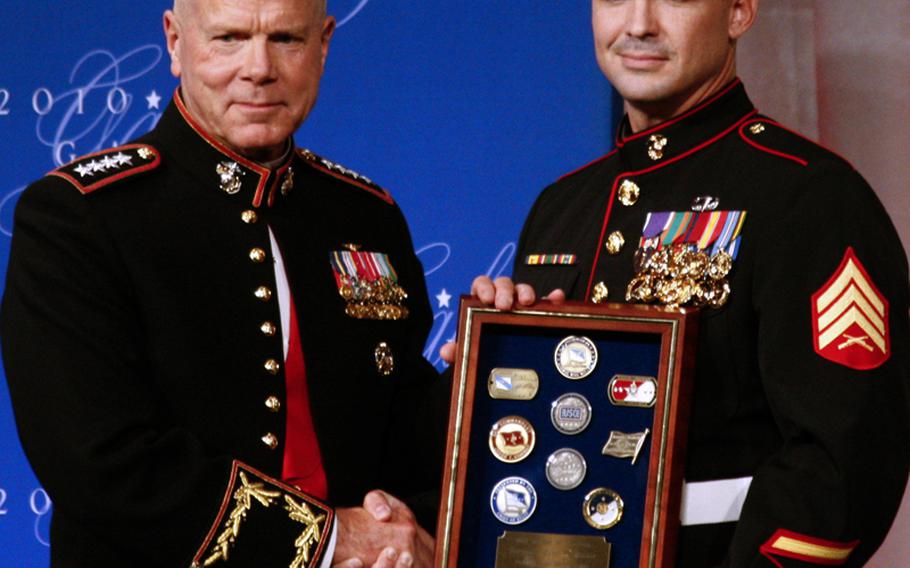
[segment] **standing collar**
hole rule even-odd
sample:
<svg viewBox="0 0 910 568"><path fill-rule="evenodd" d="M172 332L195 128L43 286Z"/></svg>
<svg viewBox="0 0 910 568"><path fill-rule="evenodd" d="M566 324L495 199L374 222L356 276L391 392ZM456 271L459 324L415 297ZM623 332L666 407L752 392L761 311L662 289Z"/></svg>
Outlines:
<svg viewBox="0 0 910 568"><path fill-rule="evenodd" d="M172 159L191 172L201 181L205 187L231 197L241 196L254 207L271 206L279 196L285 195L293 184L293 171L291 167L295 155L293 138L288 139L288 150L280 163L270 168L246 158L228 148L203 129L190 114L183 102L178 88L155 129L156 133Z"/></svg>
<svg viewBox="0 0 910 568"><path fill-rule="evenodd" d="M630 128L628 116L624 117L617 131L616 145L625 168L634 171L644 170L674 161L721 137L743 119L756 113L741 81L737 78L709 99L680 115L640 132L628 135Z"/></svg>

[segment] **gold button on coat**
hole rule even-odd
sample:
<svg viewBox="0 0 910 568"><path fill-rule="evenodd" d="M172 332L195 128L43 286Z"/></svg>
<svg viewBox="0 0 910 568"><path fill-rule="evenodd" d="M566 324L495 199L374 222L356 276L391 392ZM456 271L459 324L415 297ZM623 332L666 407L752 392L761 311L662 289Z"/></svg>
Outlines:
<svg viewBox="0 0 910 568"><path fill-rule="evenodd" d="M273 450L276 449L279 443L277 436L272 433L268 433L262 437L261 440L268 448Z"/></svg>
<svg viewBox="0 0 910 568"><path fill-rule="evenodd" d="M592 301L597 304L601 303L606 301L609 295L609 290L605 283L602 281L595 285L592 295Z"/></svg>
<svg viewBox="0 0 910 568"><path fill-rule="evenodd" d="M258 220L258 214L253 210L246 210L241 213L241 218L244 223L251 224L255 224Z"/></svg>
<svg viewBox="0 0 910 568"><path fill-rule="evenodd" d="M252 261L256 263L261 263L265 261L266 257L266 252L261 248L257 247L250 250L249 256Z"/></svg>
<svg viewBox="0 0 910 568"><path fill-rule="evenodd" d="M614 255L619 254L625 243L624 235L619 231L613 231L607 238L605 247L609 254Z"/></svg>
<svg viewBox="0 0 910 568"><path fill-rule="evenodd" d="M640 195L640 189L638 185L629 180L624 180L620 185L618 200L625 206L632 206L637 202Z"/></svg>
<svg viewBox="0 0 910 568"><path fill-rule="evenodd" d="M267 372L272 375L276 375L279 371L280 367L279 363L274 359L269 359L264 362L264 367Z"/></svg>
<svg viewBox="0 0 910 568"><path fill-rule="evenodd" d="M263 334L270 337L274 336L277 332L277 328L276 325L269 321L267 321L262 323L260 329Z"/></svg>
<svg viewBox="0 0 910 568"><path fill-rule="evenodd" d="M267 301L271 299L272 295L272 291L268 287L264 286L260 286L254 291L255 297L263 301Z"/></svg>
<svg viewBox="0 0 910 568"><path fill-rule="evenodd" d="M281 407L281 403L279 399L275 396L271 396L266 399L265 404L267 408L273 412L278 412Z"/></svg>

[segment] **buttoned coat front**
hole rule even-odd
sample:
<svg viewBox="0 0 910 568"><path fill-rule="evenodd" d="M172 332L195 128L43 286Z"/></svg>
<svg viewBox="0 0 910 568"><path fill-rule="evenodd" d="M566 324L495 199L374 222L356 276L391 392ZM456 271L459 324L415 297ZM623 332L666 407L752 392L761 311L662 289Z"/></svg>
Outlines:
<svg viewBox="0 0 910 568"><path fill-rule="evenodd" d="M649 213L733 211L745 213L726 304L702 311L685 475L688 482L750 480L741 516L682 528L679 565L692 568L798 566L824 564L863 565L881 543L900 503L910 465L908 285L907 259L892 224L870 187L844 159L757 113L738 79L709 100L682 115L637 134L621 127L616 150L553 183L540 195L526 221L517 252L514 280L533 284L541 294L561 287L570 299L624 302L643 243L641 239ZM575 255L571 263L540 264L528 261L539 255ZM851 332L860 312L872 322L863 333ZM842 332L823 338L820 329L835 331L834 315ZM822 304L820 296L839 297L841 301Z"/></svg>
<svg viewBox="0 0 910 568"><path fill-rule="evenodd" d="M368 180L305 151L294 151L281 166L268 170L228 151L194 125L177 96L152 132L132 144L88 159L80 159L28 187L18 204L2 317L3 353L21 439L36 474L53 499L52 567L188 566L201 555L223 520L237 482L237 463L272 478L281 478L286 413L282 337L269 227L278 241L299 323L311 409L333 506L357 506L368 489L381 488L406 498L437 489L445 416L433 414L432 395L439 386L437 374L421 355L431 320L421 265L415 255L405 221L390 195ZM349 317L330 263L330 254L346 247L385 254L407 296L408 317L392 321ZM238 536L232 565L287 566L293 557L293 537L273 529L252 513ZM232 163L240 187L224 187L220 171Z"/></svg>

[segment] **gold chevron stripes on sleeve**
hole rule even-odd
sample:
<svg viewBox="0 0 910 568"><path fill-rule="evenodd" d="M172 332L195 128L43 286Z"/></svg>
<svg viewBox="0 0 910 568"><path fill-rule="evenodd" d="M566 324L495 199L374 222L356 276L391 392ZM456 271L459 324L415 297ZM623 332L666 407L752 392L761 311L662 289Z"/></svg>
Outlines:
<svg viewBox="0 0 910 568"><path fill-rule="evenodd" d="M886 333L886 307L884 302L862 271L858 269L853 259L849 258L840 273L820 296L816 300L816 307L818 315L818 348L822 349L842 337L851 325L856 324L867 334L870 341L883 353L887 352Z"/></svg>

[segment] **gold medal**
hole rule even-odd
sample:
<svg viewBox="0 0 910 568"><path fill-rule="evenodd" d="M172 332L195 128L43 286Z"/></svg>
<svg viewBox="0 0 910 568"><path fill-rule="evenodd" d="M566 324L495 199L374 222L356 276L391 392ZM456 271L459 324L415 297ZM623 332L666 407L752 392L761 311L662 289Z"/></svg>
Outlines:
<svg viewBox="0 0 910 568"><path fill-rule="evenodd" d="M732 268L733 260L731 255L725 251L721 251L713 256L710 261L708 268L708 276L715 280L720 280L726 277Z"/></svg>

